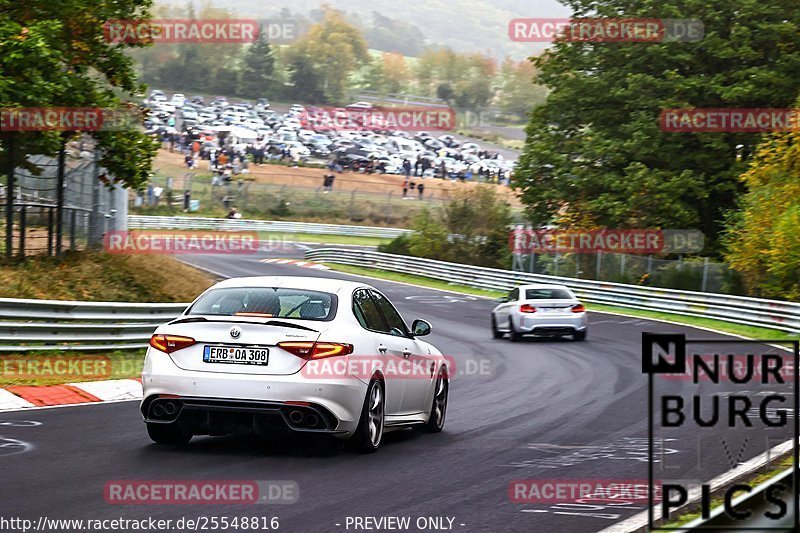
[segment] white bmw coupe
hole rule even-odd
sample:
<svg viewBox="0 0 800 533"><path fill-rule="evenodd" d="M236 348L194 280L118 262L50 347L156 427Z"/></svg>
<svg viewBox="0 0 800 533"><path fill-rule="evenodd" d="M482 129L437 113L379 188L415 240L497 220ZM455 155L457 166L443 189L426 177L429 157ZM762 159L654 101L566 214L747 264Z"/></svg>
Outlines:
<svg viewBox="0 0 800 533"><path fill-rule="evenodd" d="M199 296L178 318L159 327L152 336L144 364L141 411L151 440L164 444L185 444L195 435L224 435L240 432L267 433L278 426L299 432L327 433L349 441L358 451L373 452L379 448L385 430L413 427L430 432L441 432L445 423L451 367L440 351L420 338L432 332L429 322L416 319L410 329L390 301L375 288L361 283L333 279L277 276L236 278L222 281Z"/></svg>

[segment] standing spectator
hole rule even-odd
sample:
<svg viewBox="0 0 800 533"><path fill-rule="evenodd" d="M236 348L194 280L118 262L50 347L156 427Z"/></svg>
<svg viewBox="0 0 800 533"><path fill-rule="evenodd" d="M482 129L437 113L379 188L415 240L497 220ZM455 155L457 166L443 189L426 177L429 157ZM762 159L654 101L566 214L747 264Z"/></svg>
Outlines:
<svg viewBox="0 0 800 533"><path fill-rule="evenodd" d="M154 187L152 183L153 182L148 182L148 186L146 191L147 201L147 205L150 206L154 205Z"/></svg>
<svg viewBox="0 0 800 533"><path fill-rule="evenodd" d="M412 166L409 160L408 159L404 159L402 165L406 180L408 180L410 177Z"/></svg>
<svg viewBox="0 0 800 533"><path fill-rule="evenodd" d="M404 180L402 188L403 194L403 198L406 198L407 196L409 181L408 177Z"/></svg>
<svg viewBox="0 0 800 533"><path fill-rule="evenodd" d="M430 160L426 157L427 158L423 158L421 162L422 175L423 179L427 170L430 169L432 164Z"/></svg>
<svg viewBox="0 0 800 533"><path fill-rule="evenodd" d="M326 174L324 177L323 188L325 193L330 192L332 192L335 178L335 175L331 174Z"/></svg>
<svg viewBox="0 0 800 533"><path fill-rule="evenodd" d="M423 196L424 190L425 187L423 183L420 183L417 187L418 192L419 196L419 200L423 200Z"/></svg>
<svg viewBox="0 0 800 533"><path fill-rule="evenodd" d="M153 187L154 205L157 207L159 204L161 196L163 192L163 188L159 186Z"/></svg>
<svg viewBox="0 0 800 533"><path fill-rule="evenodd" d="M414 164L414 176L419 176L419 172L421 164L421 158L418 156Z"/></svg>

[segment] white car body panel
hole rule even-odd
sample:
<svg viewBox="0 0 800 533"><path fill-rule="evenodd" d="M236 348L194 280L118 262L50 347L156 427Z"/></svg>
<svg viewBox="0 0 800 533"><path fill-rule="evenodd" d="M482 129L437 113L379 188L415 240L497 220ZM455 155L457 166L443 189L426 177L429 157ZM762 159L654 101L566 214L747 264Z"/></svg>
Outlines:
<svg viewBox="0 0 800 533"><path fill-rule="evenodd" d="M356 430L370 379L365 375L308 376L302 372L308 361L276 346L280 341L309 341L347 343L354 346L353 354L328 358L355 361L362 357L376 358L384 364L410 362L426 370L424 376L411 379L385 379L386 409L386 427L428 422L438 370L447 366L447 361L433 345L413 336L399 336L365 329L353 314L353 293L361 289L378 291L366 284L332 279L276 276L228 279L219 283L201 295L195 302L214 289L282 287L335 294L337 301L336 315L328 321L294 318L192 314L192 305L177 319L158 328L154 333L189 337L195 340L195 344L168 354L152 347L148 348L142 376L144 396L141 406L144 420L153 422L148 406L162 395L195 401L254 401L281 404L285 402L307 402L336 419L325 431L341 437L351 436ZM268 365L257 365L203 362L203 353L205 345L253 346L266 347L269 351ZM238 336L232 339L231 329L239 329Z"/></svg>

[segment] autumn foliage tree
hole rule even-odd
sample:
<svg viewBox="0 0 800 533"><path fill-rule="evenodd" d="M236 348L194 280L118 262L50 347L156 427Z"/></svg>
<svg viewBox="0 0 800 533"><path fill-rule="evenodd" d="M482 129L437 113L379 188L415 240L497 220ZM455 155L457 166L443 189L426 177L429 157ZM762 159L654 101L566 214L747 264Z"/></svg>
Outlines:
<svg viewBox="0 0 800 533"><path fill-rule="evenodd" d="M148 43L114 43L105 38L104 25L108 20L148 19L152 0L60 0L56 2L48 0L0 0L0 107L22 108L37 107L67 107L117 109L132 112L130 100L145 90L138 82L132 59L125 54L126 49ZM90 132L99 147L100 163L120 182L135 188L146 182L156 150L156 143L140 129L126 128L119 131ZM8 168L9 144L13 139L16 155L14 164L31 166L27 154L54 155L73 132L6 132L0 132L0 143L4 148L0 156L0 168Z"/></svg>
<svg viewBox="0 0 800 533"><path fill-rule="evenodd" d="M748 190L740 201L740 210L733 212L728 219L728 228L724 240L727 249L726 258L735 269L742 274L749 292L763 297L796 300L800 300L800 130L774 134L760 146L748 170L741 178Z"/></svg>

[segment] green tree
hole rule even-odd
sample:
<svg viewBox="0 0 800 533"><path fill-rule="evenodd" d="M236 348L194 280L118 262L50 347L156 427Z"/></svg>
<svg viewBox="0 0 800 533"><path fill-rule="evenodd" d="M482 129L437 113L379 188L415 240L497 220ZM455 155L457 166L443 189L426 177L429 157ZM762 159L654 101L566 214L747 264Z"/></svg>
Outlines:
<svg viewBox="0 0 800 533"><path fill-rule="evenodd" d="M275 60L271 46L267 39L265 28L262 27L257 41L250 46L245 54L243 62L243 69L241 73L240 92L244 97L251 98L264 97L268 95L272 96L274 89Z"/></svg>
<svg viewBox="0 0 800 533"><path fill-rule="evenodd" d="M512 220L510 208L492 187L480 186L473 188L459 191L454 198L438 211L423 210L416 219L414 225L415 233L408 237L407 247L410 253L415 256L487 267L507 268L510 260L510 252L508 244L508 226Z"/></svg>
<svg viewBox="0 0 800 533"><path fill-rule="evenodd" d="M800 131L774 134L759 147L747 171L741 178L747 189L740 202L741 209L730 214L724 241L726 248L726 258L735 269L742 274L748 291L752 294L765 297L795 300L800 299L800 217Z"/></svg>
<svg viewBox="0 0 800 533"><path fill-rule="evenodd" d="M327 6L323 6L322 21L313 25L303 37L288 47L287 54L287 61L290 71L290 82L296 97L317 97L321 94L328 103L342 103L346 98L350 76L359 66L367 62L369 58L366 42L360 31L354 26L346 22L341 13Z"/></svg>
<svg viewBox="0 0 800 533"><path fill-rule="evenodd" d="M104 25L107 20L148 19L152 0L123 0L108 2L100 0L26 1L0 0L0 107L73 107L136 110L126 101L142 93L143 88L138 82L132 59L124 53L128 48L142 46L148 43L111 43L104 35ZM145 182L156 150L154 141L140 130L127 129L123 131L90 132L98 141L102 165L113 171L115 179L134 188ZM75 132L37 132L23 133L6 131L0 133L3 151L0 155L0 168L6 169L9 143L13 138L16 154L15 163L31 166L26 154L54 155L63 141L68 140ZM130 150L119 149L121 144L130 145Z"/></svg>
<svg viewBox="0 0 800 533"><path fill-rule="evenodd" d="M760 134L671 133L660 130L659 118L662 108L786 107L792 104L800 86L800 5L794 0L589 0L566 0L575 16L696 18L704 21L705 35L701 41L652 43L557 42L549 52L532 60L540 72L539 79L550 91L546 104L534 110L527 131L528 139L515 176L532 223L545 223L569 213L579 213L599 226L695 227L703 231L716 251L724 212L734 207L742 188L738 178Z"/></svg>
<svg viewBox="0 0 800 533"><path fill-rule="evenodd" d="M499 87L498 102L501 109L504 113L521 117L526 117L533 108L545 102L547 89L535 82L537 74L536 69L530 61L514 61L510 59L506 59L501 66L499 74Z"/></svg>

